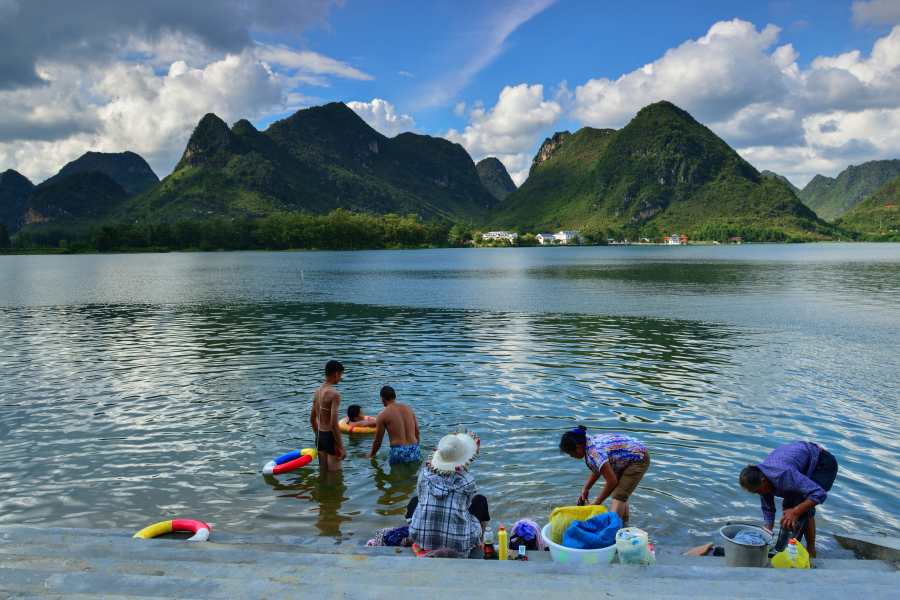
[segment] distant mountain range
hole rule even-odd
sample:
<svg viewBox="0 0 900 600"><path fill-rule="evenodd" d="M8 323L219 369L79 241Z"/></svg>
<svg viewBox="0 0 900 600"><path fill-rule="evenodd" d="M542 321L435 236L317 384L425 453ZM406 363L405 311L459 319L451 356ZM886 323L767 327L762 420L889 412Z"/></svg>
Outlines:
<svg viewBox="0 0 900 600"><path fill-rule="evenodd" d="M418 214L423 219L440 218L486 229L511 229L520 233L592 228L605 229L631 228L632 235L691 233L706 227L782 230L787 235L838 236L836 228L820 219L847 210L900 174L900 160L876 161L849 168L833 179L817 175L802 191L771 170L760 173L718 137L685 111L666 101L644 107L629 124L619 130L585 127L573 133L563 130L544 140L533 160L528 179L517 189L502 162L490 156L476 164L462 146L440 138L406 132L390 139L374 130L342 102L302 110L259 131L246 119L230 127L215 114L207 114L197 125L174 172L160 181L142 157L128 151L120 154L87 153L38 186L11 169L0 175L0 218L12 227L92 227L104 222L147 222L213 218L255 218L286 211L322 215L337 208L374 214ZM863 213L878 211L893 191L888 190L833 225L874 229Z"/></svg>
<svg viewBox="0 0 900 600"><path fill-rule="evenodd" d="M123 206L123 212L145 215L149 219L173 219L211 214L228 216L255 217L282 211L304 211L320 215L339 207L355 212L417 214L427 219L435 217L456 221L481 221L498 200L482 185L474 162L462 146L440 138L406 132L390 139L374 130L342 102L302 110L260 132L247 120L239 120L231 129L218 117L210 113L200 121L173 173Z"/></svg>
<svg viewBox="0 0 900 600"><path fill-rule="evenodd" d="M865 198L900 175L900 159L870 161L857 166L849 166L834 178L817 174L802 190L794 186L784 176L768 171L762 171L765 176L778 178L790 185L799 199L816 212L818 216L827 221L831 221L839 217L856 206Z"/></svg>
<svg viewBox="0 0 900 600"><path fill-rule="evenodd" d="M794 234L828 234L832 229L798 200L789 186L780 180L764 177L710 130L683 110L668 102L660 102L643 108L630 123L620 130L583 128L575 133L560 132L545 140L534 159L529 177L518 190L509 194L490 216L490 227L538 231L565 229L636 227L643 231L654 230L657 234L689 233L708 225L731 224L737 227L778 228Z"/></svg>
<svg viewBox="0 0 900 600"><path fill-rule="evenodd" d="M895 238L900 234L900 175L872 193L850 210L837 219L833 224L848 230L871 235L888 235Z"/></svg>

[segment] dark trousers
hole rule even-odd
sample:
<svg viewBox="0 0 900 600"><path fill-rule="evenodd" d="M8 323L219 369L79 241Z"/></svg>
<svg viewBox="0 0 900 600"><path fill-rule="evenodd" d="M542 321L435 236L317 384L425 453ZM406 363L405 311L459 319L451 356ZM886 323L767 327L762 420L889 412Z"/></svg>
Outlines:
<svg viewBox="0 0 900 600"><path fill-rule="evenodd" d="M832 488L838 471L838 464L835 457L831 453L823 449L820 452L817 466L810 478L814 482L827 492ZM783 498L782 509L796 507L806 499L803 495L795 492L786 492ZM813 508L798 516L803 519L808 519L814 517L817 509Z"/></svg>
<svg viewBox="0 0 900 600"><path fill-rule="evenodd" d="M484 496L479 494L474 496L472 503L468 509L468 512L477 518L479 522L490 521L490 517L487 500ZM415 511L418 504L418 497L414 496L410 501L407 507L406 515L406 519L410 519Z"/></svg>

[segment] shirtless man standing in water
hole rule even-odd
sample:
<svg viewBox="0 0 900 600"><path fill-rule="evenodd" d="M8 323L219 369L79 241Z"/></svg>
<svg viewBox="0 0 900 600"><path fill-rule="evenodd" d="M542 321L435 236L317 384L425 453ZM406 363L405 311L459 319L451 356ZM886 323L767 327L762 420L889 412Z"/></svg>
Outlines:
<svg viewBox="0 0 900 600"><path fill-rule="evenodd" d="M377 453L380 448L386 428L389 435L390 445L389 463L409 463L421 460L421 456L419 447L420 437L415 414L409 406L396 402L396 394L393 388L389 386L383 386L380 394L382 403L385 408L379 414L376 419L376 432L371 452L364 458L369 459Z"/></svg>
<svg viewBox="0 0 900 600"><path fill-rule="evenodd" d="M342 461L346 456L338 423L338 417L341 395L334 387L341 379L344 369L341 363L335 360L331 360L325 366L325 381L315 392L310 417L310 422L316 437L316 445L320 468L330 471L336 471L341 469Z"/></svg>

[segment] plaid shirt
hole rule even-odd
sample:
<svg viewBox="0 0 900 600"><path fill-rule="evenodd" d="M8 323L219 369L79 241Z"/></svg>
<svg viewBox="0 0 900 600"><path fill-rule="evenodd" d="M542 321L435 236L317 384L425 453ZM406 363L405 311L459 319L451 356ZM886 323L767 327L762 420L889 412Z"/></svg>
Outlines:
<svg viewBox="0 0 900 600"><path fill-rule="evenodd" d="M422 469L418 479L417 488L419 501L409 526L409 537L425 550L448 548L463 552L468 551L480 543L481 526L478 520L468 510L477 491L474 478L469 472L464 470L445 476L437 474L428 469Z"/></svg>

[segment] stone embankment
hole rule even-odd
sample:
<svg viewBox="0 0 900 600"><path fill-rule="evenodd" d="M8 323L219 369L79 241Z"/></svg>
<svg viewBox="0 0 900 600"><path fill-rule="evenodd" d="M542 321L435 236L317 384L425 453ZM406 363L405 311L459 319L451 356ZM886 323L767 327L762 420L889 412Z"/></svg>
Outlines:
<svg viewBox="0 0 900 600"><path fill-rule="evenodd" d="M686 548L658 548L659 566L553 564L546 553L532 553L529 562L507 561L415 559L409 549L371 548L325 538L269 535L239 535L213 532L210 542L191 543L176 539L132 540L130 531L96 530L0 526L0 599L43 598L74 599L195 598L199 599L376 598L503 598L563 598L704 599L740 598L842 600L849 598L890 598L900 586L900 573L892 562L855 560L849 551L836 551L816 561L814 570L726 569L723 558L682 556Z"/></svg>

